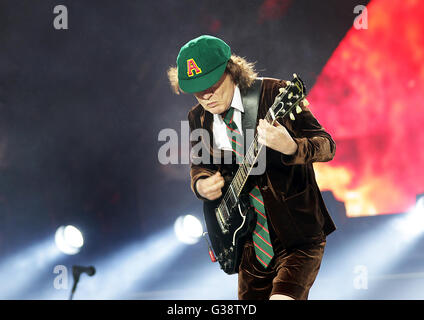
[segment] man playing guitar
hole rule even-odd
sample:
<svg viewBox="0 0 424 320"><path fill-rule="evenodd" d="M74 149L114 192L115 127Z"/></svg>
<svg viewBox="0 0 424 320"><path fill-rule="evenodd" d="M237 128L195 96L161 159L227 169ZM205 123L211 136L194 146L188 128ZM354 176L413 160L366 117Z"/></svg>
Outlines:
<svg viewBox="0 0 424 320"><path fill-rule="evenodd" d="M252 184L248 190L252 212L257 212L256 225L251 229L242 244L240 260L235 269L238 274L238 299L307 299L309 291L315 280L323 258L326 236L335 230L335 226L328 212L315 179L313 163L329 161L335 156L335 142L309 111L307 100L301 97L296 107L297 112L289 117L272 119L268 117L269 111L279 93L286 92L293 86L291 82L270 78L262 78L259 88L256 123L257 142L266 147L266 169L263 174L248 177ZM231 150L237 156L235 148L237 141L226 134L236 132L243 138L243 121L246 111L242 99L258 78L252 64L240 57L231 53L230 47L220 38L204 35L187 42L180 50L177 60L177 67L168 68L168 78L175 93L192 93L198 103L187 113L191 130L206 129L213 141L205 141L211 158L222 157L222 151ZM207 203L223 199L223 187L233 179L233 164L210 161L206 163L190 163L191 189L199 199ZM216 217L222 218L221 227L225 234L225 215L218 209Z"/></svg>

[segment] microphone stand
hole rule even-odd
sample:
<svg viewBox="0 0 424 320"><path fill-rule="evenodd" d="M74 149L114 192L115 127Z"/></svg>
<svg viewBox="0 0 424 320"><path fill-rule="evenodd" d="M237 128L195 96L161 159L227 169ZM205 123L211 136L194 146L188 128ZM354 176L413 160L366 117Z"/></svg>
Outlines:
<svg viewBox="0 0 424 320"><path fill-rule="evenodd" d="M76 290L77 285L78 281L79 283L80 273L74 272L74 268L73 270L73 276L74 280L73 285L69 299L70 300L74 299L73 298L73 296Z"/></svg>
<svg viewBox="0 0 424 320"><path fill-rule="evenodd" d="M93 276L95 273L95 269L93 266L87 267L76 266L72 266L72 272L74 281L69 300L72 300L73 298L74 293L75 293L78 282L79 282L80 276L83 273L87 273L88 276Z"/></svg>

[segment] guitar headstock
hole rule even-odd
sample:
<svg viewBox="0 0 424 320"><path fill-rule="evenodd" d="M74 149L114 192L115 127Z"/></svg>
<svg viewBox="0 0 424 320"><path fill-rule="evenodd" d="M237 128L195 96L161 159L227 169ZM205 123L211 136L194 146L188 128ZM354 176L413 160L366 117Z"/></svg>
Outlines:
<svg viewBox="0 0 424 320"><path fill-rule="evenodd" d="M273 119L280 118L285 118L288 114L291 120L295 120L294 112L298 114L303 111L299 105L299 103L305 98L306 92L306 88L302 80L295 74L293 74L293 79L286 82L286 86L284 88L280 88L280 92L275 98L274 103L270 110L273 115Z"/></svg>

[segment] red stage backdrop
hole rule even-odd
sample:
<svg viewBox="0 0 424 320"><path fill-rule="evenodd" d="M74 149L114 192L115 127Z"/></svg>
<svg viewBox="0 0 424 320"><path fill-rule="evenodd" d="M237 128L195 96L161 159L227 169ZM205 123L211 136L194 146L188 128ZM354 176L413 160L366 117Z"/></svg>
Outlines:
<svg viewBox="0 0 424 320"><path fill-rule="evenodd" d="M368 29L356 30L353 26L327 63L308 97L311 109L324 127L332 134L337 144L336 156L332 162L315 164L317 179L322 190L331 190L337 199L345 202L348 217L357 216L405 212L414 205L416 195L424 192L424 13L424 0L372 0L368 6ZM352 9L352 24L355 16Z"/></svg>

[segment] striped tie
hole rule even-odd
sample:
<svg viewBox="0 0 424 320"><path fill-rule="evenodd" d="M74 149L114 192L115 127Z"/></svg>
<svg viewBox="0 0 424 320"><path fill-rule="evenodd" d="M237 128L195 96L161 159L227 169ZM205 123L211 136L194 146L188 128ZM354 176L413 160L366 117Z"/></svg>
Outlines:
<svg viewBox="0 0 424 320"><path fill-rule="evenodd" d="M243 137L236 124L233 120L234 113L234 109L235 108L231 107L230 108L223 119L226 125L226 131L231 143L232 149L236 157L236 163L239 164L243 161L244 156L243 143L244 145L243 138Z"/></svg>
<svg viewBox="0 0 424 320"><path fill-rule="evenodd" d="M252 236L255 249L256 257L261 264L266 268L269 264L274 254L274 253L270 238L265 208L263 198L257 185L249 193L250 202L254 209L257 215L257 223ZM227 134L231 143L233 152L235 153L237 163L241 163L244 157L243 154L243 138L237 126L233 120L234 108L230 107L225 116L224 121L226 124Z"/></svg>

